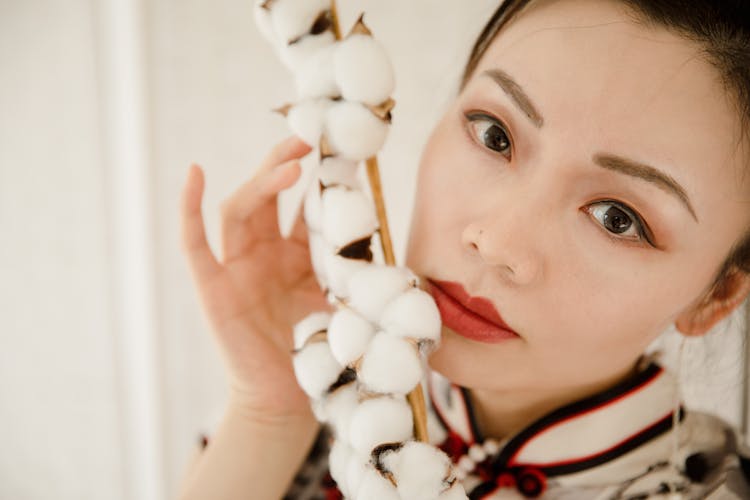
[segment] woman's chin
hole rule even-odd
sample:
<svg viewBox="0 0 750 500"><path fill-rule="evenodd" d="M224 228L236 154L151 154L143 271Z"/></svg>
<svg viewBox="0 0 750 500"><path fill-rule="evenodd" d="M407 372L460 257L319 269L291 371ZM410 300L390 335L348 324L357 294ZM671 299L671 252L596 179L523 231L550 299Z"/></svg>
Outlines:
<svg viewBox="0 0 750 500"><path fill-rule="evenodd" d="M429 356L428 363L431 369L439 373L458 385L469 387L475 386L480 375L477 371L476 362L477 349L482 347L478 344L462 337L444 326L442 330L441 345Z"/></svg>
<svg viewBox="0 0 750 500"><path fill-rule="evenodd" d="M470 388L487 388L488 384L494 386L499 381L504 381L503 386L511 381L510 373L520 371L513 368L513 361L518 360L522 354L517 349L519 345L515 343L486 344L468 339L459 335L449 328L443 326L440 346L429 356L428 363L431 369L444 376L457 385Z"/></svg>

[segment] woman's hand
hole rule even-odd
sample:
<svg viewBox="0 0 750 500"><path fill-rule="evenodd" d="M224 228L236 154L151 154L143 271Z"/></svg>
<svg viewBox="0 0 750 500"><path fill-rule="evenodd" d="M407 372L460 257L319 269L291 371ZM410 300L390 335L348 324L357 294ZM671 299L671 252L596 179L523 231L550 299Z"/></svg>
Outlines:
<svg viewBox="0 0 750 500"><path fill-rule="evenodd" d="M253 177L221 204L222 258L217 260L207 242L201 209L204 181L203 171L194 164L190 169L182 194L182 242L203 307L225 359L231 380L232 402L253 419L259 421L279 421L311 413L307 397L297 384L292 367L291 354L293 347L292 332L294 324L312 311L332 310L317 282L311 265L306 226L300 215L288 240L281 238L277 222L277 196L280 191L294 184L301 174L299 159L310 151L310 147L293 135L274 147Z"/></svg>

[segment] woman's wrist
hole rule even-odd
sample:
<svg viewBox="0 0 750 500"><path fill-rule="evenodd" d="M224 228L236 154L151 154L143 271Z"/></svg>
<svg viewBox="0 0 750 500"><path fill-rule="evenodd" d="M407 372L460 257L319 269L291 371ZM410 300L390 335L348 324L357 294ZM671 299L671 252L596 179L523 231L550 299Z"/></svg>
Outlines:
<svg viewBox="0 0 750 500"><path fill-rule="evenodd" d="M190 472L184 484L181 500L213 498L230 500L252 498L279 498L288 487L314 440L319 426L312 413L270 413L242 399L230 398L224 417L194 466L190 468Z"/></svg>
<svg viewBox="0 0 750 500"><path fill-rule="evenodd" d="M282 409L267 405L262 405L248 399L241 394L233 392L230 395L227 412L237 418L255 426L271 429L278 428L288 431L291 426L301 428L317 428L318 424L309 405L303 405L298 408Z"/></svg>

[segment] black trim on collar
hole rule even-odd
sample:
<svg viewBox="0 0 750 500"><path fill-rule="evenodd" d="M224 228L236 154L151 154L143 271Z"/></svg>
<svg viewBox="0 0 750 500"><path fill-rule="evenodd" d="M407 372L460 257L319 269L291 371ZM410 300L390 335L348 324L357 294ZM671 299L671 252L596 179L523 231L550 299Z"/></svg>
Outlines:
<svg viewBox="0 0 750 500"><path fill-rule="evenodd" d="M468 493L469 500L480 500L498 488L494 481L488 481L482 483L475 487L472 491Z"/></svg>
<svg viewBox="0 0 750 500"><path fill-rule="evenodd" d="M459 387L462 396L464 401L464 406L466 410L470 427L470 430L473 436L475 442L480 442L484 441L484 436L481 431L478 424L474 407L471 403L471 399L468 388L463 387Z"/></svg>
<svg viewBox="0 0 750 500"><path fill-rule="evenodd" d="M427 377L427 385L430 405L443 428L452 433L452 428L438 406L435 402L434 393L434 389L431 377ZM462 393L464 396L464 400L466 403L465 395Z"/></svg>
<svg viewBox="0 0 750 500"><path fill-rule="evenodd" d="M605 463L613 460L635 449L649 441L667 432L672 428L673 420L673 414L671 413L659 421L635 435L626 441L615 447L589 459L556 466L542 467L538 468L548 476L553 476L569 474L582 471ZM679 421L683 421L685 414L684 409L680 407L678 417Z"/></svg>
<svg viewBox="0 0 750 500"><path fill-rule="evenodd" d="M604 405L646 384L662 373L663 368L652 362L648 367L631 378L605 391L562 407L552 412L533 423L511 439L503 448L491 465L494 473L498 474L504 470L508 463L520 448L532 437L538 434L546 428L551 426L578 414L585 413ZM647 433L648 437L644 442L664 432L663 425L656 425L653 436ZM468 397L466 403L468 408L472 408L471 401ZM473 408L468 414L474 415ZM648 429L637 435L645 434ZM608 453L615 453L614 449Z"/></svg>

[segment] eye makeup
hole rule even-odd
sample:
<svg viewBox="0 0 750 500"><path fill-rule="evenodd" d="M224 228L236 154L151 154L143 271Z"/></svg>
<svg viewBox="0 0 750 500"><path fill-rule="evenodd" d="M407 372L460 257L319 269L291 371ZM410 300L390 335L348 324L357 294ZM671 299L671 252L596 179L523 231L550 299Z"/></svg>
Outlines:
<svg viewBox="0 0 750 500"><path fill-rule="evenodd" d="M658 249L653 232L640 214L628 204L615 199L605 198L589 203L581 209L599 226L605 237L615 243L633 247L649 247ZM496 158L500 156L509 162L513 160L515 145L508 127L504 122L489 112L474 108L462 113L462 126L471 143ZM617 236L618 233L608 229L605 224L609 223L622 224L627 218L629 221L627 231L632 227L636 235L628 237ZM609 204L612 208L604 212L595 207Z"/></svg>
<svg viewBox="0 0 750 500"><path fill-rule="evenodd" d="M612 199L603 199L588 204L582 209L594 219L598 221L597 215L601 215L603 220L600 225L610 239L617 242L624 242L641 245L647 244L655 248L658 246L654 243L653 233L642 217L633 209L622 202ZM608 230L605 226L606 223L611 222L616 225L622 221L622 213L633 223L629 228L634 226L636 233L636 238L615 236L615 232ZM603 210L591 207L601 206L602 205L608 205L618 210L612 214L609 210Z"/></svg>
<svg viewBox="0 0 750 500"><path fill-rule="evenodd" d="M500 120L489 114L484 112L471 112L464 115L465 121L473 140L477 142L482 146L490 150L500 154L510 161L512 156L512 141L507 127Z"/></svg>

